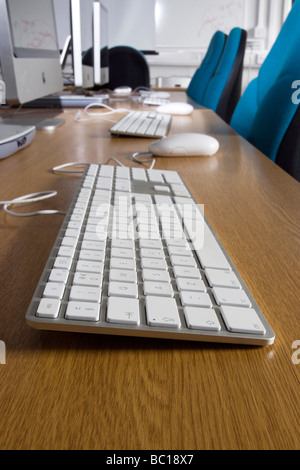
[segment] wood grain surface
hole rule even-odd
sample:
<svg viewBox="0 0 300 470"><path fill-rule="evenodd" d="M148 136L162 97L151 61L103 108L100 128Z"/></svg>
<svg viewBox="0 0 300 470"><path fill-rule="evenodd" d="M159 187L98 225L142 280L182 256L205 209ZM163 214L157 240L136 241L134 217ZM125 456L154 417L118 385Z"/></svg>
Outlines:
<svg viewBox="0 0 300 470"><path fill-rule="evenodd" d="M191 117L174 117L171 132L201 132L213 135L220 140L220 151L214 157L157 159L155 168L172 169L180 172L198 202L204 205L206 215L260 306L276 335L275 345L264 347L251 347L137 338L40 331L31 329L24 323L26 311L63 219L61 215L15 218L0 211L0 339L6 344L6 364L0 365L0 449L104 449L136 450L267 449L299 449L299 380L300 364L295 363L300 356L293 347L293 342L300 339L300 185L236 134L210 110L195 110ZM24 211L39 209L67 210L80 180L78 176L55 175L51 170L54 166L71 161L105 163L113 156L128 166L138 166L131 159L132 152L148 150L149 140L111 137L108 131L110 123L100 119L78 122L74 121L75 110L64 112L65 124L53 133L39 131L29 147L0 162L0 200L6 200L32 192L54 189L59 192L55 198L23 207Z"/></svg>

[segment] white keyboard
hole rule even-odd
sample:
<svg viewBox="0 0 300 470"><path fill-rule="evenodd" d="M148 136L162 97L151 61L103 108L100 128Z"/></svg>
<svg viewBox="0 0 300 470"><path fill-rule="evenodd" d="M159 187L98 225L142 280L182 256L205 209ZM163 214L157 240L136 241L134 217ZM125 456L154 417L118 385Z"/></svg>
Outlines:
<svg viewBox="0 0 300 470"><path fill-rule="evenodd" d="M157 138L165 137L169 130L171 122L171 115L164 114L147 111L132 111L122 118L109 129L112 134L142 137Z"/></svg>
<svg viewBox="0 0 300 470"><path fill-rule="evenodd" d="M264 316L203 214L202 208L197 205L178 173L171 171L152 170L91 164L87 168L74 197L42 274L26 315L29 325L36 328L102 334L135 336L257 345L273 344L274 334Z"/></svg>
<svg viewBox="0 0 300 470"><path fill-rule="evenodd" d="M158 106L170 103L170 99L160 98L152 97L148 97L143 100L143 104L149 105Z"/></svg>

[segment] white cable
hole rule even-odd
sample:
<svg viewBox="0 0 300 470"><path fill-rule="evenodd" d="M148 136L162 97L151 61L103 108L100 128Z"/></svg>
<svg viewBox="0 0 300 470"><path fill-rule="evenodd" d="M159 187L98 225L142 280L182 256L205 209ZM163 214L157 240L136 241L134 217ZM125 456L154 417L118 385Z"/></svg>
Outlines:
<svg viewBox="0 0 300 470"><path fill-rule="evenodd" d="M80 118L81 112L81 110L78 111L74 118L76 122L89 121L87 120L98 119L102 119L111 122L117 122L110 119L106 119L105 116L110 115L116 113L129 113L130 111L129 109L125 108L119 108L115 109L103 103L99 103L95 102L96 103L91 103L84 108L83 113L91 117L87 118ZM90 114L89 109L93 107L102 107L107 109L109 111L96 113L96 112L91 113Z"/></svg>
<svg viewBox="0 0 300 470"><path fill-rule="evenodd" d="M9 210L10 205L15 205L31 203L47 199L53 197L57 195L57 191L53 190L52 190L33 193L18 197L8 201L0 201L0 205L3 205L3 211L8 214L18 217L26 217L38 215L48 215L59 214L66 215L66 212L57 210L46 210L36 211L28 213L17 213ZM70 162L52 168L52 173L82 173L85 171L83 169L79 170L66 170L70 167L82 166L86 167L90 163L80 162ZM146 152L137 152L132 155L133 160L141 164L152 160L152 165L151 163L150 170L154 167L155 163L155 159L149 158L146 160L142 160L138 159L144 155L149 157L153 154ZM123 167L126 166L119 161L119 160L114 157L110 157L107 162L111 160L115 161L118 165Z"/></svg>
<svg viewBox="0 0 300 470"><path fill-rule="evenodd" d="M65 168L75 166L73 167L80 166L85 166L89 165L88 163L74 162L70 162L72 163L68 163L57 166L52 168L52 172L55 173L82 173L85 171L83 170L62 170Z"/></svg>
<svg viewBox="0 0 300 470"><path fill-rule="evenodd" d="M119 160L114 157L110 157L107 161L106 163L107 165L109 161L112 160L116 162L119 166L125 167L126 166L119 161Z"/></svg>
<svg viewBox="0 0 300 470"><path fill-rule="evenodd" d="M155 165L156 161L153 157L153 155L149 152L136 152L132 154L132 159L137 162L141 164L142 164L146 163L150 161L152 162L150 168L148 169L153 169ZM148 158L144 160L143 160L144 158Z"/></svg>
<svg viewBox="0 0 300 470"><path fill-rule="evenodd" d="M26 217L36 215L44 215L61 214L65 216L66 212L55 210L47 210L37 211L29 213L17 213L12 211L8 209L11 205L31 203L47 199L53 197L57 195L57 191L52 190L48 191L45 191L34 193L19 197L13 199L9 201L0 201L3 206L3 211L11 215L19 217Z"/></svg>

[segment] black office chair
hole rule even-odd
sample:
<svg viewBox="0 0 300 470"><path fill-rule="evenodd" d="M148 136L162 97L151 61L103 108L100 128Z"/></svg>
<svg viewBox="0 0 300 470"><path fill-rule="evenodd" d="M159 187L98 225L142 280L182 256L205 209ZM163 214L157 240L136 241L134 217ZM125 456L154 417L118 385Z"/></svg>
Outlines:
<svg viewBox="0 0 300 470"><path fill-rule="evenodd" d="M133 90L140 87L150 88L150 74L149 67L144 55L135 48L127 46L116 46L109 49L109 88L112 90L120 86L129 86Z"/></svg>
<svg viewBox="0 0 300 470"><path fill-rule="evenodd" d="M281 142L276 158L276 163L283 169L292 176L298 181L300 182L300 138L299 134L300 124L300 106L298 104L296 112Z"/></svg>

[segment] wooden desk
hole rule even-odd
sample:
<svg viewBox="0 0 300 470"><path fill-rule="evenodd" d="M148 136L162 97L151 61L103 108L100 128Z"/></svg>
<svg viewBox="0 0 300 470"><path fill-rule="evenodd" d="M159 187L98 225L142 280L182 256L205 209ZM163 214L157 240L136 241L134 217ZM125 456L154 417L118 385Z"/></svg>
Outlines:
<svg viewBox="0 0 300 470"><path fill-rule="evenodd" d="M34 217L19 219L0 213L0 264L1 274L0 339L6 344L6 365L0 365L0 449L162 449L184 450L212 449L299 449L299 373L300 347L293 349L293 343L300 340L300 185L236 134L211 111L197 109L191 117L174 117L171 132L198 131L214 135L220 140L220 151L216 156L208 158L157 159L156 168L178 170L188 184L197 201L205 205L205 213L265 314L276 335L275 345L262 348L81 334L39 331L31 329L25 324L25 313L63 219L60 215ZM132 152L147 150L149 140L128 138L111 138L108 129L110 124L103 120L74 123L74 109L63 115L67 123L53 133L38 132L31 146L0 162L0 200L9 199L32 192L53 189L58 191L58 197L30 206L27 210L48 208L67 210L79 181L77 176L54 175L50 170L53 166L72 161L105 163L111 155L130 166L135 166L130 157Z"/></svg>

